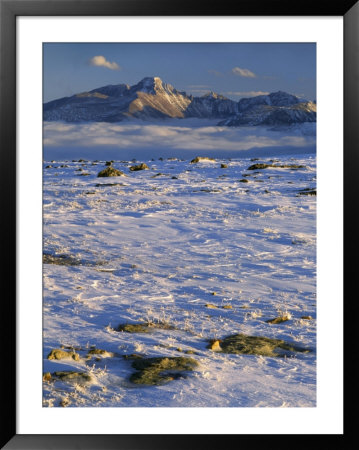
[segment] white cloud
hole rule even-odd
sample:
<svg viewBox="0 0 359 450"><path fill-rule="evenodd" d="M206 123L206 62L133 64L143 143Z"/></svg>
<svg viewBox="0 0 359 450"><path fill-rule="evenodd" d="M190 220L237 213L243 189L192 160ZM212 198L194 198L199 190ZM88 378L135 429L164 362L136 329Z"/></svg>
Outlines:
<svg viewBox="0 0 359 450"><path fill-rule="evenodd" d="M210 89L192 89L189 91L193 94L196 94L201 95L208 94L210 91Z"/></svg>
<svg viewBox="0 0 359 450"><path fill-rule="evenodd" d="M270 132L264 127L224 127L216 126L217 121L201 121L199 126L198 120L188 119L175 120L171 123L148 124L128 123L119 124L101 123L67 124L55 122L44 122L44 144L46 148L52 148L59 147L68 149L73 148L102 148L111 147L121 149L152 149L168 151L179 149L192 150L200 149L218 151L218 149L225 150L248 150L254 148L279 147L303 147L315 144L315 136L304 135L300 132L286 131L280 132Z"/></svg>
<svg viewBox="0 0 359 450"><path fill-rule="evenodd" d="M233 92L231 91L224 94L229 95L241 97L253 97L261 95L268 95L269 93L270 92L260 91L239 91Z"/></svg>
<svg viewBox="0 0 359 450"><path fill-rule="evenodd" d="M258 76L248 69L241 68L237 67L235 67L232 69L232 73L238 76L249 78L255 78Z"/></svg>
<svg viewBox="0 0 359 450"><path fill-rule="evenodd" d="M90 63L91 65L96 66L105 67L111 70L120 70L120 66L115 62L113 62L107 61L105 57L101 55L99 55L92 58L91 57Z"/></svg>

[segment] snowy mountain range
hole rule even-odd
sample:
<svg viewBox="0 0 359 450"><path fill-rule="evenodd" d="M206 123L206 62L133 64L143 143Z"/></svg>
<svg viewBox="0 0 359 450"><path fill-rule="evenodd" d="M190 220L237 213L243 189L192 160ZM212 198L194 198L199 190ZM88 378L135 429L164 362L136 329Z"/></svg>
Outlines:
<svg viewBox="0 0 359 450"><path fill-rule="evenodd" d="M225 126L258 125L287 125L295 123L316 122L316 104L281 91L249 98L243 98L237 102L215 93L211 92L200 97L196 97L177 90L169 84L163 83L159 77L146 77L132 87L126 84L110 85L48 102L43 105L43 121L61 121L73 123L84 122L119 122L130 119L139 119L149 121L168 118L195 118L218 119L218 125Z"/></svg>

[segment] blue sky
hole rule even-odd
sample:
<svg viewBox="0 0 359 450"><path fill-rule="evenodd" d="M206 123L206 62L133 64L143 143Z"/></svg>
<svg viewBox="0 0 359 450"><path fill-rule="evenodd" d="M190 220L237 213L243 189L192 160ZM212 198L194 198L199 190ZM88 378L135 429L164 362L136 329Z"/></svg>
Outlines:
<svg viewBox="0 0 359 450"><path fill-rule="evenodd" d="M45 43L43 49L44 102L86 91L110 84L126 83L132 86L146 76L159 76L163 81L172 85L179 90L198 96L210 91L216 92L234 100L246 97L282 90L310 100L316 99L316 45L312 43L244 43L240 44L204 43L187 44L181 43L154 44L150 43L131 44L115 43Z"/></svg>

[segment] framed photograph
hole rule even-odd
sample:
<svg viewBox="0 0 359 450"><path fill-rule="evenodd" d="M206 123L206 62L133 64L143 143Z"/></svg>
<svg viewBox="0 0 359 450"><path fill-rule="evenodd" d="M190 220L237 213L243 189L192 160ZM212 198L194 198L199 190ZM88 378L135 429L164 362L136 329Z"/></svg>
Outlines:
<svg viewBox="0 0 359 450"><path fill-rule="evenodd" d="M345 202L351 235L356 235L356 221L350 195L358 158L353 150L358 142L358 5L354 0L331 6L278 2L269 9L267 2L203 7L186 2L140 1L8 1L1 1L1 155L4 190L4 287L4 335L6 363L2 448L194 448L204 442L210 446L267 440L288 434L304 441L314 436L344 437L344 321L344 258L354 252L353 242L343 245ZM352 321L352 305L345 305Z"/></svg>

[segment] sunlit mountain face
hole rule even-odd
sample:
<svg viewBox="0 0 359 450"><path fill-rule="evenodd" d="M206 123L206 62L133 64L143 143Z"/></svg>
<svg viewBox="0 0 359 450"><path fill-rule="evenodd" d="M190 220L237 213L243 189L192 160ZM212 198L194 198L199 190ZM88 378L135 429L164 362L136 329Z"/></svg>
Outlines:
<svg viewBox="0 0 359 450"><path fill-rule="evenodd" d="M172 85L164 83L159 77L145 77L138 83L132 86L126 84L110 85L98 88L88 92L84 92L45 103L43 109L43 115L44 121L61 121L73 123L86 122L120 122L133 119L139 119L152 122L160 119L173 118L185 118L218 119L218 124L226 126L257 125L277 125L310 122L316 122L316 104L281 91L249 98L243 98L237 102L216 93L210 92L200 97L196 97L177 90Z"/></svg>

